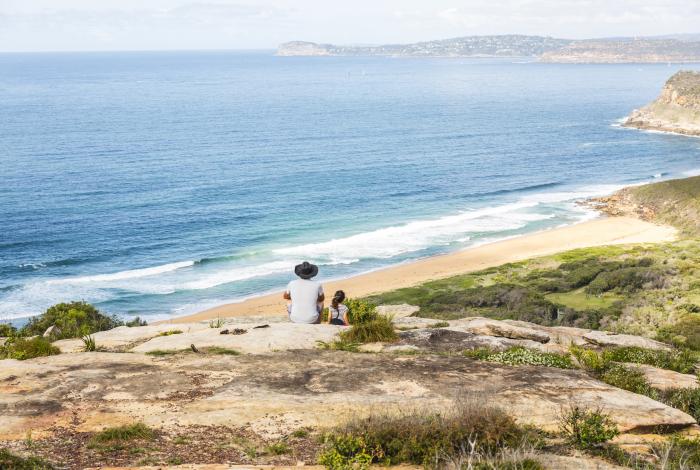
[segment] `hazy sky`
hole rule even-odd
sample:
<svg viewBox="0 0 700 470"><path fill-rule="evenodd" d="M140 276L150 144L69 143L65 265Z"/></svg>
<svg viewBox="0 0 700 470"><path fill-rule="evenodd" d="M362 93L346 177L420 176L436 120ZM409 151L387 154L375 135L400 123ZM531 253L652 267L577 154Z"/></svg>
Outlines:
<svg viewBox="0 0 700 470"><path fill-rule="evenodd" d="M279 43L297 39L345 44L410 42L477 34L497 34L514 33L547 35L572 38L647 35L700 32L700 0L386 0L257 0L0 0L0 51L83 50L222 49L274 48Z"/></svg>

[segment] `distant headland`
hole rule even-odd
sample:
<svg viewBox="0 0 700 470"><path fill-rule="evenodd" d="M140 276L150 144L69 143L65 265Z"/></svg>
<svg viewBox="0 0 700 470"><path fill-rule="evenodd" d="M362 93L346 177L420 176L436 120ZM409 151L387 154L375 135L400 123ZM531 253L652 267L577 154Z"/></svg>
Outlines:
<svg viewBox="0 0 700 470"><path fill-rule="evenodd" d="M277 56L377 56L400 57L531 57L543 62L558 63L669 63L700 62L700 38L695 35L682 35L670 37L630 38L611 38L580 40L564 39L540 36L516 35L494 35L492 36L471 36L406 44L396 44L361 46L349 46L326 44L304 41L294 41L281 44L277 51Z"/></svg>
<svg viewBox="0 0 700 470"><path fill-rule="evenodd" d="M654 101L641 109L635 110L627 117L623 124L625 127L629 127L647 130L653 130L690 135L700 136L700 72L688 71L680 71L672 76L666 83L659 97Z"/></svg>

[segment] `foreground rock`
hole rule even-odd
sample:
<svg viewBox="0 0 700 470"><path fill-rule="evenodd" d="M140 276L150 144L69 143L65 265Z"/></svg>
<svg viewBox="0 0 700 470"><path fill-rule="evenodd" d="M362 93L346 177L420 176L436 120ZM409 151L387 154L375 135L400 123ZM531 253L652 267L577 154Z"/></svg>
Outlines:
<svg viewBox="0 0 700 470"><path fill-rule="evenodd" d="M700 73L692 71L681 71L672 76L666 83L660 95L655 101L640 109L634 110L624 122L623 126L641 129L676 133L690 135L700 135Z"/></svg>
<svg viewBox="0 0 700 470"><path fill-rule="evenodd" d="M460 400L477 399L502 407L519 421L555 431L560 411L573 403L603 408L613 416L623 431L636 431L659 426L682 428L695 423L691 416L652 400L596 381L580 371L538 367L511 367L454 356L415 356L347 353L339 351L299 350L267 354L232 356L185 353L158 358L140 354L106 353L66 354L22 362L10 360L0 361L0 439L24 439L29 429L36 438L50 434L60 427L80 431L91 431L140 420L151 426L167 429L180 426L207 425L245 426L262 435L281 435L303 426L320 427L336 424L348 417L391 409L402 410L451 407Z"/></svg>

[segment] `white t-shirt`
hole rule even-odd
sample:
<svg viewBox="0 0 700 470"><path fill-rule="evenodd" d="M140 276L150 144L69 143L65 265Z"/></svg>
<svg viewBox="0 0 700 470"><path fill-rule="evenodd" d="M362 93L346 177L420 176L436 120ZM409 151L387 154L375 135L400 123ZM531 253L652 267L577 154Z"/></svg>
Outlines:
<svg viewBox="0 0 700 470"><path fill-rule="evenodd" d="M317 281L301 279L295 279L288 284L286 292L290 295L291 301L290 320L295 323L317 323L320 314L319 310L318 297L323 294L323 289L321 284Z"/></svg>
<svg viewBox="0 0 700 470"><path fill-rule="evenodd" d="M331 306L329 306L329 314L331 317L331 319L338 319L342 321L344 321L344 317L345 315L348 311L348 307L343 304L339 304L337 309L333 308L331 304Z"/></svg>

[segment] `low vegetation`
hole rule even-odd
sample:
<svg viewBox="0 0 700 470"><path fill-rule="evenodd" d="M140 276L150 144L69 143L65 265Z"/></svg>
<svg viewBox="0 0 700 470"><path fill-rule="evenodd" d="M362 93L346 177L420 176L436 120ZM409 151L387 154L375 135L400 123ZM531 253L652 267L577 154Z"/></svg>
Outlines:
<svg viewBox="0 0 700 470"><path fill-rule="evenodd" d="M501 352L485 349L467 350L462 353L468 357L515 366L520 365L530 365L561 368L567 369L575 367L574 366L569 355L544 352L517 346Z"/></svg>
<svg viewBox="0 0 700 470"><path fill-rule="evenodd" d="M23 360L60 354L60 349L52 345L50 341L42 337L36 337L28 339L21 337L11 337L4 344L0 346L0 359L10 359Z"/></svg>
<svg viewBox="0 0 700 470"><path fill-rule="evenodd" d="M89 352L93 352L97 350L97 347L95 339L93 336L87 335L89 336L84 336L82 339L84 346L84 351Z"/></svg>
<svg viewBox="0 0 700 470"><path fill-rule="evenodd" d="M679 228L686 236L700 236L700 176L682 179L672 180L630 188L626 191L635 203L651 209L655 215L656 220Z"/></svg>
<svg viewBox="0 0 700 470"><path fill-rule="evenodd" d="M181 330L177 329L173 330L164 331L158 334L158 336L168 336L180 334L184 333Z"/></svg>
<svg viewBox="0 0 700 470"><path fill-rule="evenodd" d="M560 431L570 444L581 449L588 449L611 440L619 434L617 427L612 419L606 414L599 409L593 410L583 407L575 405L571 405L568 409L563 410L560 419Z"/></svg>
<svg viewBox="0 0 700 470"><path fill-rule="evenodd" d="M700 245L691 239L658 245L600 247L577 250L429 282L415 287L401 289L369 297L365 300L379 304L395 304L406 303L419 306L418 316L450 320L469 316L521 320L549 326L571 326L639 335L657 339L687 350L700 351Z"/></svg>
<svg viewBox="0 0 700 470"><path fill-rule="evenodd" d="M120 326L122 323L118 318L100 313L94 306L85 302L60 303L51 307L43 314L32 318L19 332L23 336L42 335L51 326L55 327L51 334L51 339L77 338Z"/></svg>
<svg viewBox="0 0 700 470"><path fill-rule="evenodd" d="M54 466L45 460L37 457L23 457L16 455L5 449L0 448L0 469L9 470L53 470Z"/></svg>
<svg viewBox="0 0 700 470"><path fill-rule="evenodd" d="M318 462L332 469L365 468L372 464L390 465L407 464L434 466L465 457L470 450L484 457L495 457L505 448L517 448L527 441L537 441L537 436L533 431L520 427L509 416L498 409L475 402L467 402L451 413L419 411L411 413L381 414L355 420L325 435L325 447Z"/></svg>

